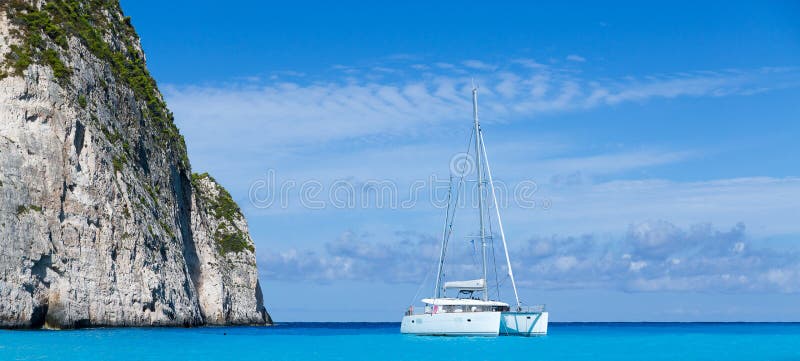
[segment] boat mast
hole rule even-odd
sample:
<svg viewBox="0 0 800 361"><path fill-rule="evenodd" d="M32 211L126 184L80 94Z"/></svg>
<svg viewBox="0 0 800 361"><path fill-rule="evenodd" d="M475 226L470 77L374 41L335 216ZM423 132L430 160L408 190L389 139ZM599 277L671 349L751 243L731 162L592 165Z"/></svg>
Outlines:
<svg viewBox="0 0 800 361"><path fill-rule="evenodd" d="M475 132L476 164L478 187L478 203L480 226L480 238L482 250L483 286L484 284L483 295L484 301L488 301L487 262L487 253L484 224L483 211L483 181L481 147L482 136L481 136L478 116L477 93L477 87L473 84L472 94L473 102L473 113Z"/></svg>
<svg viewBox="0 0 800 361"><path fill-rule="evenodd" d="M521 310L521 303L519 297L511 264L507 245L500 213L495 190L493 183L493 180L485 145L482 135L478 135L481 139L482 152L486 163L486 169L490 187L491 189L493 200L499 227L507 264L508 272L514 292L515 298L517 305L517 310Z"/></svg>

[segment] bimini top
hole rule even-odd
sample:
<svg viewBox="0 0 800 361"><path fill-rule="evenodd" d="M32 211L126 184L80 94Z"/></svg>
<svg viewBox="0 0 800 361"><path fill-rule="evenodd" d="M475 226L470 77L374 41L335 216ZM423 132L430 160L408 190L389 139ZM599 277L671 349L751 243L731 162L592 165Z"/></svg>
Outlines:
<svg viewBox="0 0 800 361"><path fill-rule="evenodd" d="M487 301L472 299L446 298L438 298L434 299L428 298L420 300L425 304L441 306L455 306L459 305L466 306L503 306L507 307L510 306L506 303L498 301Z"/></svg>
<svg viewBox="0 0 800 361"><path fill-rule="evenodd" d="M444 289L456 289L468 291L479 291L485 288L485 279L477 279L475 280L453 281L445 282Z"/></svg>

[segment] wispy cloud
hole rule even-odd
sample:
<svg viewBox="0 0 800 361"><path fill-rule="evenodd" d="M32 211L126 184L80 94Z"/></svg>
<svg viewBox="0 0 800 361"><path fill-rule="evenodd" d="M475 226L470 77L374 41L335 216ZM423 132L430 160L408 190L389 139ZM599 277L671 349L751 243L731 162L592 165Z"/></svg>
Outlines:
<svg viewBox="0 0 800 361"><path fill-rule="evenodd" d="M404 63L335 66L327 75L281 73L274 81L265 76L223 84L166 86L164 92L187 142L195 165L224 174L241 196L267 168L279 169L279 175L299 180L384 179L407 183L409 175L425 177L439 170L447 171L446 157L454 150L430 136L470 118L471 76L479 83L483 122L523 123L544 115L684 97L742 97L800 84L800 71L793 68L732 69L597 79L574 70L580 62L559 68L558 62L547 65L528 58L505 63L423 62L417 59ZM763 235L800 233L792 214L797 213L800 184L796 178L748 178L684 182L637 177L609 181L612 177L696 158L702 150L677 150L650 145L634 148L575 148L574 140L537 132L535 143L525 134L507 134L501 141L487 133L494 169L506 180L534 179L542 186L538 193L553 203L547 212L537 210L535 220L529 211L507 209L503 218L518 237L533 238L525 247L517 247L521 278L543 280L543 287L613 287L632 290L663 289L756 289L761 284L765 289L795 292L787 280L796 275L796 264L779 265L786 259L778 250L755 251ZM277 249L271 244L259 244L260 264L266 278L329 281L336 279L383 280L390 282L418 282L436 256L436 235L402 233L393 236L347 233L332 241L303 233L307 247ZM716 257L705 272L696 263L711 256L711 248L693 249L680 239L698 237L739 249L738 243L724 243L742 233L745 252ZM671 236L669 243L683 247L652 257L656 250L643 247L658 233L634 231L646 226ZM543 255L534 251L556 241L570 247L571 243L587 241L585 253ZM702 221L728 225L744 220L750 228L696 232L689 225ZM286 211L246 209L252 223L274 224L275 215ZM318 212L321 222L346 229L332 213ZM662 223L638 223L645 219L665 219L680 225L677 232ZM438 209L422 207L417 213L436 218ZM406 229L421 229L419 220L405 218ZM735 273L736 267L758 266L747 274ZM764 265L774 254L779 266L769 268ZM608 279L597 280L598 269L609 273ZM629 234L619 234L626 224L633 224ZM365 215L378 222L381 215ZM443 158L431 159L430 154L441 154Z"/></svg>
<svg viewBox="0 0 800 361"><path fill-rule="evenodd" d="M280 83L254 86L184 87L167 91L188 141L193 161L227 176L241 196L270 169L277 169L278 180L319 181L327 185L342 179L358 183L376 179L396 182L402 200L413 181L426 180L434 173L446 180L448 157L462 148L423 137L446 129L452 135L452 124L469 117L469 79L442 75L429 76L420 74L417 82L342 82ZM702 150L681 150L645 145L632 149L579 149L573 139L538 133L533 142L527 134L498 137L489 132L486 137L497 176L511 186L522 180L533 180L540 186L538 196L552 201L552 206L542 217L544 223L536 228L562 233L568 230L586 232L618 230L622 225L645 218L666 219L683 224L701 219L723 224L745 220L759 233L793 232L798 229L788 215L798 207L799 182L794 178L749 178L687 182L653 179L644 171L705 156ZM482 112L484 122L499 118L519 123L546 111L573 111L629 101L643 101L664 97L693 96L745 96L755 89L787 86L799 74L793 69L732 70L661 75L588 82L549 68L537 71L518 64L483 77L481 97L492 98ZM530 223L530 213L508 210L509 225ZM265 216L288 210L250 209L248 216ZM596 90L587 96L586 86ZM625 180L607 181L622 176Z"/></svg>
<svg viewBox="0 0 800 361"><path fill-rule="evenodd" d="M576 172L581 172L587 175L598 175L615 173L622 171L678 162L692 157L692 152L685 151L679 152L667 152L666 151L642 151L619 153L600 154L596 155L580 157L561 157L554 159L539 161L536 166L549 173L559 175Z"/></svg>
<svg viewBox="0 0 800 361"><path fill-rule="evenodd" d="M254 149L282 148L288 145L302 146L317 145L333 141L387 136L412 135L422 129L461 120L469 110L470 76L474 76L481 89L483 119L509 121L529 120L545 113L572 111L628 102L664 98L687 97L715 97L752 94L796 83L798 72L793 69L755 69L681 73L602 80L582 78L568 71L541 65L531 60L517 60L498 67L474 60L460 62L473 72L469 75L453 72L461 69L451 63L410 64L405 68L374 66L365 69L342 65L333 67L342 73L341 78L321 80L307 74L283 73L294 77L282 77L266 82L248 81L214 85L174 85L165 87L165 94L183 132L191 141L194 151L217 152L223 146L238 148L245 144ZM411 73L397 79L385 78L398 70Z"/></svg>
<svg viewBox="0 0 800 361"><path fill-rule="evenodd" d="M548 66L533 59L525 58L518 58L512 60L511 63L514 64L520 65L526 68L533 69L540 69L545 68Z"/></svg>
<svg viewBox="0 0 800 361"><path fill-rule="evenodd" d="M475 60L473 59L471 60L466 60L462 62L462 66L463 65L468 68L477 70L488 71L492 71L494 70L498 67L479 60Z"/></svg>
<svg viewBox="0 0 800 361"><path fill-rule="evenodd" d="M442 69L451 69L455 68L455 65L445 62L437 62L433 64L435 66Z"/></svg>
<svg viewBox="0 0 800 361"><path fill-rule="evenodd" d="M566 57L566 60L576 62L584 62L587 60L583 57L575 54L571 54Z"/></svg>
<svg viewBox="0 0 800 361"><path fill-rule="evenodd" d="M800 234L800 225L793 221L793 215L800 211L800 178L792 177L781 178L759 177L683 182L654 179L598 181L584 178L584 173L569 173L542 186L537 196L550 200L552 206L545 212L534 212L507 208L503 217L518 236L522 232L528 237L534 236L527 225L535 224L534 229L538 232L561 234L618 232L626 224L648 219L665 219L685 226L702 220L716 224L731 224L741 221L746 221L753 236L762 237L784 234Z"/></svg>

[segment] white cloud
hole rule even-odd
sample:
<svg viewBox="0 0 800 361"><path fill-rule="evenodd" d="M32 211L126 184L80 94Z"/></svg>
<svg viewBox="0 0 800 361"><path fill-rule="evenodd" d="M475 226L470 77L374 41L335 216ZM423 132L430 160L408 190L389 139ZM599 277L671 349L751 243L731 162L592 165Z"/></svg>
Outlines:
<svg viewBox="0 0 800 361"><path fill-rule="evenodd" d="M499 94L501 96L507 98L513 98L518 94L518 90L520 81L520 77L513 73L509 72L505 72L499 75L500 82L496 85L495 89Z"/></svg>
<svg viewBox="0 0 800 361"><path fill-rule="evenodd" d="M285 176L300 180L345 178L360 181L374 177L408 183L410 174L425 176L446 168L446 159L431 159L430 154L451 155L454 147L430 141L430 134L443 134L470 117L470 76L474 75L481 88L481 115L485 122L524 122L548 113L573 112L599 107L668 98L742 96L798 84L798 70L770 68L665 74L597 80L528 59L520 59L488 69L469 68L473 74L460 75L466 62L420 64L403 67L404 76L392 79L392 68L339 66L343 77L321 80L312 74L281 74L287 81L266 82L261 78L204 86L167 86L164 93L188 144L194 166L235 182L233 189L244 190L268 168L277 168ZM723 225L746 221L754 237L800 233L794 214L799 211L800 178L746 178L685 182L652 179L607 181L608 176L687 160L698 155L698 150L674 150L655 147L584 153L568 140L548 134L537 134L537 142L511 136L499 141L487 132L494 170L506 180L536 179L542 187L537 195L552 202L550 210L506 209L503 214L510 234L526 239L549 234L590 234L587 247L598 255L559 254L540 262L551 281L543 286L555 287L565 281L571 287L610 284L628 289L707 289L716 287L751 288L759 281L772 289L791 290L790 277L798 270L778 264L768 271L760 268L750 274L736 274L733 266L720 268L717 275L700 272L675 275L679 267L698 267L691 257L707 253L675 252L670 246L690 231L685 228L701 220ZM376 277L385 270L393 282L419 282L415 264L381 268L369 259L417 258L426 265L428 256L418 256L419 247L435 250L436 242L429 236L404 236L403 250L394 238L377 243L368 235L348 235L326 247L267 252L273 245L259 245L260 263L269 277L286 278L291 270L300 278L305 272L320 281L341 278ZM644 219L668 219L676 225L673 234L668 226L649 224L637 232L648 235L641 243L616 240L627 247L618 253L604 252L604 234L618 232L626 223L639 224ZM746 239L724 245L725 252L736 254L735 267L747 267L756 251L753 242ZM627 276L609 281L589 279L588 270L601 275L597 265L606 265ZM546 256L558 248L556 242L530 245L528 259ZM247 210L251 221L269 223L267 218L286 210ZM429 219L439 217L438 209L417 209ZM356 244L360 253L350 254L341 249L343 244ZM406 218L410 230L421 224Z"/></svg>
<svg viewBox="0 0 800 361"><path fill-rule="evenodd" d="M477 70L492 71L496 69L497 67L493 65L477 60L471 59L473 60L466 60L461 63L465 66L465 67Z"/></svg>
<svg viewBox="0 0 800 361"><path fill-rule="evenodd" d="M530 59L520 58L521 59L516 59L512 60L512 63L521 65L527 68L538 69L546 68L547 66L538 62L534 59Z"/></svg>
<svg viewBox="0 0 800 361"><path fill-rule="evenodd" d="M634 272L636 272L642 269L647 266L647 262L643 261L633 261L635 262L630 262L629 269Z"/></svg>
<svg viewBox="0 0 800 361"><path fill-rule="evenodd" d="M542 170L548 173L560 175L566 173L581 172L585 174L609 174L627 170L672 163L687 159L692 156L692 152L687 151L675 152L650 150L642 151L611 153L572 158L568 157L559 157L555 159L539 161L535 164Z"/></svg>
<svg viewBox="0 0 800 361"><path fill-rule="evenodd" d="M568 61L579 62L584 62L587 60L583 57L575 54L571 54L566 57L566 58Z"/></svg>
<svg viewBox="0 0 800 361"><path fill-rule="evenodd" d="M512 260L519 284L524 287L540 289L566 289L592 287L630 291L679 291L800 292L796 279L800 272L800 247L796 244L787 249L779 249L761 244L748 235L743 224L739 223L728 229L717 229L707 222L681 228L664 220L631 224L627 234L609 238L596 235L536 237L522 247L512 248ZM317 251L301 251L296 249L274 252L261 252L262 274L269 280L326 282L344 280L379 281L390 283L418 283L428 274L438 255L438 241L434 238L403 232L386 241L365 240L369 235L357 236L349 232ZM471 249L456 243L448 253L448 274L452 277L468 277L477 271ZM737 244L748 244L746 248L736 251ZM502 275L505 271L500 265L498 271Z"/></svg>
<svg viewBox="0 0 800 361"><path fill-rule="evenodd" d="M454 74L424 75L393 81L376 81L396 70L391 68L373 67L376 77L364 76L321 81L305 73L299 80L296 73L292 81L266 82L247 81L238 83L200 86L165 86L164 93L182 131L187 138L194 154L214 153L229 150L240 152L245 151L317 146L331 142L380 137L408 136L432 126L440 126L463 120L470 108L470 77ZM507 121L530 119L545 113L573 111L606 105L660 98L743 95L782 85L798 75L791 69L764 69L676 74L638 78L624 78L601 82L577 77L567 72L549 68L529 68L518 60L503 67L502 71L490 72L491 65L471 60L462 63L485 70L474 75L481 88L482 116L485 121L500 119ZM445 73L455 67L449 63L435 63ZM334 67L355 74L362 70L346 66Z"/></svg>

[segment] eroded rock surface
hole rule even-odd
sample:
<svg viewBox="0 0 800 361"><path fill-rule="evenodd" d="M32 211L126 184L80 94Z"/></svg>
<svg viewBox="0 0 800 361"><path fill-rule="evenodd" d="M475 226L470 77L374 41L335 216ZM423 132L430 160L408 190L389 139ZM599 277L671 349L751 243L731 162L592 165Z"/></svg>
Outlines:
<svg viewBox="0 0 800 361"><path fill-rule="evenodd" d="M116 1L78 0L0 1L0 327L15 328L113 326L173 326L213 324L266 324L271 321L263 306L253 246L244 217L228 193L208 175L192 175L184 143L146 67L138 37Z"/></svg>

